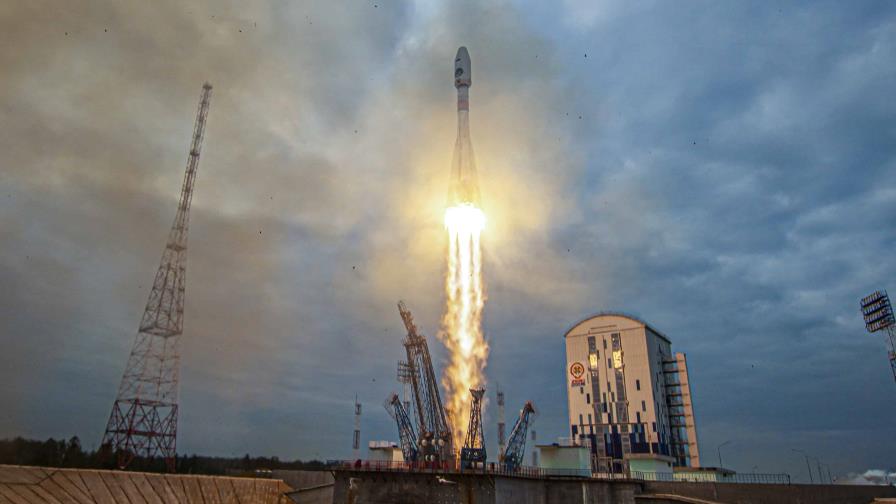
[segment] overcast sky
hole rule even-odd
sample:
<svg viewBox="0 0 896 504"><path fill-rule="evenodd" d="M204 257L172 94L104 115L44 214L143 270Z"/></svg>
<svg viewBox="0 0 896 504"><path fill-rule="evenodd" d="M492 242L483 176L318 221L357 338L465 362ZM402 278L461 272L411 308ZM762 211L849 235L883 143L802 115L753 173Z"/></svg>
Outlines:
<svg viewBox="0 0 896 504"><path fill-rule="evenodd" d="M247 452L291 458L350 457L355 393L363 403L362 441L398 438L381 404L392 390L403 330L394 302L405 298L431 342L439 368L446 354L437 342L446 242L441 222L455 131L453 55L462 44L472 56L471 124L488 224L483 238L488 298L483 325L492 349L487 370L491 399L497 382L506 391L509 417L529 398L539 406L538 441L567 435L563 333L594 311L620 310L637 314L671 337L674 350L687 352L704 464L718 464L716 446L726 441L723 465L742 471L807 473L799 448L823 460L835 475L890 467L896 443L896 394L882 335L864 333L857 300L876 288L894 288L896 235L896 4L888 2L602 2L370 2L4 2L0 11L0 436L80 436L89 447L99 443L176 207L201 84L208 79L214 88L191 218L178 451L240 456ZM494 400L486 410L488 444L495 454Z"/></svg>

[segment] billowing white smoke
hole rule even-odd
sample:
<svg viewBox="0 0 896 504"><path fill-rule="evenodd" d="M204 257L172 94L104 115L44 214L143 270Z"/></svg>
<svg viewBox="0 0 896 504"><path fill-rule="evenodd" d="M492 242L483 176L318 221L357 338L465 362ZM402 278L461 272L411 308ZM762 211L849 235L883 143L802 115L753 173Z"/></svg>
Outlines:
<svg viewBox="0 0 896 504"><path fill-rule="evenodd" d="M893 472L881 469L870 469L861 474L850 473L846 480L842 481L838 481L838 483L861 485L892 485L896 484L896 472Z"/></svg>

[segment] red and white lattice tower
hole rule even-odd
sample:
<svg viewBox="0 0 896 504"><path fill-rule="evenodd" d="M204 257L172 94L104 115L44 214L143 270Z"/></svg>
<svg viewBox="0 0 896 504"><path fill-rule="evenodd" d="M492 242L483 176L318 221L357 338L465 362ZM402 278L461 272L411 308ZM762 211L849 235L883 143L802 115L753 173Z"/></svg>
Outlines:
<svg viewBox="0 0 896 504"><path fill-rule="evenodd" d="M119 468L125 469L135 457L155 458L161 456L170 472L175 470L177 421L178 417L179 342L183 329L187 243L190 205L197 171L212 87L209 83L204 83L202 90L178 208L134 343L103 438L103 446L116 453Z"/></svg>

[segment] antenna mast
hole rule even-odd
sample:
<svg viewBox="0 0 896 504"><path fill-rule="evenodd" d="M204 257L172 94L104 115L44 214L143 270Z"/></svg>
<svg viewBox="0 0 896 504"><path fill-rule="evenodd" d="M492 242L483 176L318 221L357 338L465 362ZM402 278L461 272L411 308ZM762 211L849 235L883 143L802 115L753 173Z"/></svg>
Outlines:
<svg viewBox="0 0 896 504"><path fill-rule="evenodd" d="M176 215L153 284L104 434L102 444L115 452L119 469L124 469L137 457L154 458L161 455L169 472L175 471L180 347L179 342L183 326L189 212L209 107L212 86L206 82L202 88L187 164Z"/></svg>

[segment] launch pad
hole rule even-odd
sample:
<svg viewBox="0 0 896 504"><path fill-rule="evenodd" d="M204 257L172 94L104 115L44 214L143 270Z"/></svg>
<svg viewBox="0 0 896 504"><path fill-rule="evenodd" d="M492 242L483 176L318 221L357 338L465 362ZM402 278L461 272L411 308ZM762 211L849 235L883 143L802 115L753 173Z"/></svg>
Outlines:
<svg viewBox="0 0 896 504"><path fill-rule="evenodd" d="M482 401L485 392L484 388L470 389L471 401L469 420L463 445L458 452L453 445L453 434L441 396L426 338L418 329L411 313L404 302L400 301L397 306L408 335L403 342L407 360L399 363L399 377L411 385L413 399L412 408L404 404L396 393L391 393L384 403L384 407L396 423L403 459L400 463L392 462L385 464L374 463L373 470L432 471L461 471L511 475L526 471L522 464L530 421L535 412L534 406L530 401L525 403L511 431L507 445L500 451L498 464L488 464L482 424ZM367 461L365 467L371 467Z"/></svg>
<svg viewBox="0 0 896 504"><path fill-rule="evenodd" d="M333 503L354 502L386 502L400 504L418 504L422 502L433 504L452 504L545 503L578 502L609 504L633 504L641 486L637 481L603 481L549 476L541 474L503 474L496 465L497 472L409 471L368 468L340 467L334 471L335 479Z"/></svg>

